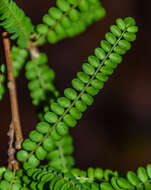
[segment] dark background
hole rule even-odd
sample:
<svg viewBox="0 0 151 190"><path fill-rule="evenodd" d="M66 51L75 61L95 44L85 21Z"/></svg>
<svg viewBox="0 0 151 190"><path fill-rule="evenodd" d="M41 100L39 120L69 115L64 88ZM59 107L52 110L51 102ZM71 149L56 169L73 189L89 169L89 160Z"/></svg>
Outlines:
<svg viewBox="0 0 151 190"><path fill-rule="evenodd" d="M150 73L151 65L151 50L150 46L151 42L151 25L150 23L151 17L150 13L151 1L149 0L144 1L140 0L104 0L103 4L107 11L107 16L101 21L94 24L88 28L86 32L72 39L67 39L55 45L47 45L40 49L48 54L49 58L49 64L56 72L56 81L58 89L63 93L64 88L69 87L71 80L75 75L77 71L80 71L82 62L87 60L87 56L93 53L93 49L99 45L99 41L103 39L106 32L109 31L109 26L112 25L117 17L133 16L136 20L140 28L137 37L137 41L133 44L132 49L124 57L123 62L109 80L100 94L95 99L94 105L87 110L77 127L71 130L74 138L75 150L76 166L85 169L90 166L114 169L124 172L130 169L136 169L137 167L151 162L151 77ZM21 120L24 136L27 137L30 130L34 129L37 119L35 109L32 105L27 88L27 82L23 78L24 70L21 78L17 79L17 86L19 103ZM7 135L8 128L11 118L8 91L4 98L4 101L0 102L0 165L6 164L7 160L7 144L8 140ZM20 6L24 9L27 15L31 17L34 24L41 23L41 17L47 11L50 6L55 4L55 1L50 0L37 1L33 0L27 1L18 1Z"/></svg>

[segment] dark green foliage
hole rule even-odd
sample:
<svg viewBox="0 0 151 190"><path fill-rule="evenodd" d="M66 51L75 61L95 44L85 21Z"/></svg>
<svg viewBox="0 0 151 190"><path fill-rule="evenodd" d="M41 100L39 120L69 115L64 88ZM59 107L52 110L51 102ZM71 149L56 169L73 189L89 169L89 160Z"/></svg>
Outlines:
<svg viewBox="0 0 151 190"><path fill-rule="evenodd" d="M88 168L86 171L74 168L75 162L72 155L74 150L73 145L73 141L69 133L70 128L75 127L88 107L94 103L94 96L98 94L103 88L105 83L118 65L122 62L122 57L127 51L131 49L131 42L135 41L138 28L133 18L129 17L124 19L120 18L116 20L116 25L110 26L110 32L106 32L105 39L100 42L100 46L94 50L94 54L89 56L86 62L83 63L81 70L71 82L72 87L64 90L64 96L60 97L54 83L55 72L47 65L48 60L46 54L38 52L37 46L42 45L46 42L55 43L65 38L74 36L84 31L89 25L105 16L105 11L99 0L56 0L56 6L49 9L47 14L43 16L43 24L37 25L36 32L32 35L34 28L29 18L25 16L24 12L11 0L0 0L0 20L2 20L1 26L11 35L11 39L17 39L18 46L13 46L11 54L14 76L17 77L24 64L26 71L25 75L28 80L28 86L33 104L38 107L40 120L35 129L29 133L29 138L25 139L22 145L22 149L17 152L16 157L22 166L16 173L3 167L0 168L0 190L80 190L151 190L151 164L145 168L139 167L136 174L130 170L126 176L119 175L117 171L105 170L98 168ZM5 70L5 65L2 64L0 68L0 100L4 94ZM29 52L31 59L25 64ZM44 160L48 161L44 166L40 163Z"/></svg>
<svg viewBox="0 0 151 190"><path fill-rule="evenodd" d="M66 168L71 169L74 165L74 158L72 156L73 151L74 151L72 143L72 138L68 135L67 135L63 137L61 141L57 142L52 139L54 138L50 138L52 137L47 138L43 144L44 148L46 148L46 140L48 144L49 143L51 142L51 149L47 155L46 158L49 162L49 165L54 167L58 169L61 169ZM56 131L58 131L60 133L62 130L58 127L63 125L59 125L56 127Z"/></svg>
<svg viewBox="0 0 151 190"><path fill-rule="evenodd" d="M2 21L0 24L8 33L12 34L11 39L17 39L18 45L22 47L27 47L28 43L27 45L30 36L33 31L33 26L29 18L25 16L24 12L16 5L16 3L11 0L0 0L0 20Z"/></svg>
<svg viewBox="0 0 151 190"><path fill-rule="evenodd" d="M93 22L98 20L104 17L105 15L105 11L101 4L99 0L93 0L95 1L87 0L77 0L73 1L67 0L69 1L61 0L57 0L56 5L58 7L51 7L46 15L43 16L43 24L39 24L37 27L37 32L40 34L35 38L37 45L41 45L47 41L50 43L55 43L63 39L68 37L72 37L84 31L88 25L92 24Z"/></svg>
<svg viewBox="0 0 151 190"><path fill-rule="evenodd" d="M55 74L53 70L47 65L48 59L46 55L47 54L41 53L37 58L33 58L33 60L27 62L25 67L26 71L26 78L29 80L28 87L31 92L30 95L31 95L33 104L37 106L49 99L49 101L53 100L53 99L59 95L59 94L55 87L53 82L54 80Z"/></svg>
<svg viewBox="0 0 151 190"><path fill-rule="evenodd" d="M63 169L59 170L52 167L48 165L42 165L38 168L32 169L27 163L24 170L20 169L16 172L16 176L12 171L5 169L4 167L0 168L0 179L1 177L0 186L0 190L4 190L4 189L8 190L12 189L13 190L43 190L41 189L50 190L63 190L67 189L68 190L73 188L75 190L136 190L150 190L151 186L151 166L149 163L146 168L140 166L137 170L137 174L131 171L128 171L126 176L122 177L116 172L109 170L104 170L100 168L89 168L85 171L75 168L71 170Z"/></svg>
<svg viewBox="0 0 151 190"><path fill-rule="evenodd" d="M19 75L20 70L21 70L24 65L28 55L28 53L26 49L23 49L16 46L13 46L11 49L11 57L13 65L13 71L14 77L18 77Z"/></svg>
<svg viewBox="0 0 151 190"><path fill-rule="evenodd" d="M78 190L82 189L82 184L68 171L67 170L62 172L61 170L56 170L55 168L48 166L41 166L41 168L39 169L34 169L28 168L26 172L28 176L31 181L29 185L30 188L33 189L34 189L33 186L37 188L35 189L54 189L59 190L64 189L68 189L75 188L73 189Z"/></svg>
<svg viewBox="0 0 151 190"><path fill-rule="evenodd" d="M7 190L11 190L9 189L14 190L20 190L22 187L21 180L17 175L16 177L12 171L7 169L3 167L1 168L0 169L0 179L1 177L0 185L0 190L5 190L3 189Z"/></svg>
<svg viewBox="0 0 151 190"><path fill-rule="evenodd" d="M23 162L26 161L32 165L33 162L33 167L37 167L40 163L39 160L45 159L45 157L39 159L36 153L38 148L42 146L43 148L43 143L48 137L53 139L56 143L60 141L68 132L67 127L75 127L78 121L82 116L82 112L86 110L88 106L92 104L94 100L94 95L98 94L103 87L108 78L108 76L112 74L117 66L122 62L122 58L123 50L125 54L128 49L130 49L131 45L129 41L132 41L125 38L125 34L127 34L129 27L135 26L135 20L129 17L125 19L116 19L117 26L113 30L111 26L111 33L107 33L105 36L105 43L100 42L100 47L94 50L94 55L88 56L88 62L82 65L82 72L78 73L76 78L72 80L72 84L73 88L68 88L64 90L64 97L59 97L55 103L51 104L50 110L45 113L44 117L44 121L49 124L49 128L45 134L38 131L33 131L29 134L30 140L37 144L36 148L30 152L26 153L26 159L22 160L22 156L19 151L17 155L19 161ZM116 36L119 31L121 35L118 37ZM68 106L64 107L65 103L68 102ZM136 33L131 33L133 37ZM57 127L62 123L62 127ZM25 155L25 151L21 154ZM31 161L35 159L35 162ZM106 44L108 47L107 49ZM45 154L48 155L48 153Z"/></svg>

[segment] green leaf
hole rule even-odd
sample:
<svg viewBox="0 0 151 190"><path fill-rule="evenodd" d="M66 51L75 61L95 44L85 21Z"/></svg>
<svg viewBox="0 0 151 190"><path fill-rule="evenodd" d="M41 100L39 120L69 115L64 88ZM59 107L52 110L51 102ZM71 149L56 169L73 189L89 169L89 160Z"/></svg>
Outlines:
<svg viewBox="0 0 151 190"><path fill-rule="evenodd" d="M32 24L31 25L31 20L27 17L25 15L24 11L19 8L16 4L15 2L7 0L0 0L0 20L2 21L0 24L9 34L12 34L10 38L14 40L17 39L17 42L20 47L27 47L28 43L28 40L34 28Z"/></svg>

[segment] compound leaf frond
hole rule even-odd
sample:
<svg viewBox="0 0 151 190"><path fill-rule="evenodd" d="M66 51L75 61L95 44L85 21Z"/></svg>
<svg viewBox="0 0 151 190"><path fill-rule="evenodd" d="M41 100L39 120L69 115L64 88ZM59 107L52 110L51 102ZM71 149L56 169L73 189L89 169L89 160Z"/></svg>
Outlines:
<svg viewBox="0 0 151 190"><path fill-rule="evenodd" d="M15 2L7 0L0 0L0 20L2 21L0 24L9 34L12 34L11 39L17 39L17 42L19 46L23 47L27 47L27 44L29 37L33 31L34 28L31 22L30 18L26 17L24 11L19 8L16 4Z"/></svg>

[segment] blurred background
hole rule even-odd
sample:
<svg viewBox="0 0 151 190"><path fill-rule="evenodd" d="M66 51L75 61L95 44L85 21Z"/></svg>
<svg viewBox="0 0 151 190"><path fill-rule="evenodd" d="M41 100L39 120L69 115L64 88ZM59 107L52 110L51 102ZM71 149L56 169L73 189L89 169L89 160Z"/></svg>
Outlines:
<svg viewBox="0 0 151 190"><path fill-rule="evenodd" d="M74 38L62 41L55 45L47 45L40 49L48 54L49 58L49 65L56 71L56 84L62 95L64 88L71 86L71 80L81 68L81 64L87 59L88 55L92 54L95 47L99 46L100 40L104 39L105 33L109 31L110 25L114 24L116 17L134 16L140 29L137 35L137 40L133 45L131 51L124 56L123 61L114 74L106 84L105 87L95 99L93 106L88 109L83 118L71 132L74 138L76 166L85 169L90 166L114 169L123 172L130 169L134 170L139 166L144 166L151 161L151 71L150 73L151 66L150 49L151 39L151 23L150 25L151 15L150 10L151 4L150 0L143 1L141 0L103 0L102 2L107 12L106 16L103 20L96 23L89 27L86 32ZM27 88L27 82L24 78L24 71L22 71L22 77L17 80L17 85L20 113L24 137L27 137L30 130L34 129L37 122L37 117L35 113L35 109L32 105ZM11 117L8 93L4 96L4 101L0 102L0 165L7 164L7 154L8 143L7 132ZM48 1L37 1L33 0L27 1L18 1L20 6L24 9L27 15L31 17L34 24L41 23L42 15L47 12L48 8L56 3L54 0Z"/></svg>

